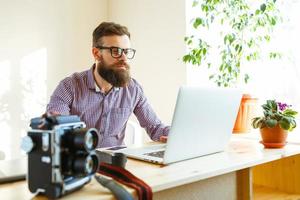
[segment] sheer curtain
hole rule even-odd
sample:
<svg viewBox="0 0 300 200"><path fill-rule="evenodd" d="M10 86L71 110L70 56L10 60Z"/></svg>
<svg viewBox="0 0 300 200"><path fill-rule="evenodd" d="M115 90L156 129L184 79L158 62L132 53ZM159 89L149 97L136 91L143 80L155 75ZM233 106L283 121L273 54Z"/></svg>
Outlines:
<svg viewBox="0 0 300 200"><path fill-rule="evenodd" d="M244 90L245 93L249 93L259 98L259 103L262 104L267 99L274 99L292 104L294 109L300 111L300 46L299 48L300 40L300 24L299 26L300 18L300 0L295 0L285 1L281 0L278 1L283 18L283 22L276 27L270 43L262 47L263 51L270 49L275 50L282 53L282 58L273 60L266 59L262 59L259 61L248 63L243 63L241 69L243 73L248 73L250 77L248 84L241 83L240 85ZM187 65L187 81L189 85L205 85L212 86L215 84L208 80L208 71L205 66L196 67ZM191 26L190 22L193 16L194 11L192 7L192 0L186 0L187 26L187 35L192 34ZM214 35L210 35L210 37L215 37Z"/></svg>

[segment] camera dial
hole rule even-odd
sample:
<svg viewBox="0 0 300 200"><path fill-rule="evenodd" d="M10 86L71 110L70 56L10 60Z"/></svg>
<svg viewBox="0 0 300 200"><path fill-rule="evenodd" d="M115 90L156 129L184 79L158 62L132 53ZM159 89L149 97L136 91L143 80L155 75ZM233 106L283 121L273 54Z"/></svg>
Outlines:
<svg viewBox="0 0 300 200"><path fill-rule="evenodd" d="M30 136L26 136L22 138L21 147L26 153L30 153L34 146L34 144Z"/></svg>

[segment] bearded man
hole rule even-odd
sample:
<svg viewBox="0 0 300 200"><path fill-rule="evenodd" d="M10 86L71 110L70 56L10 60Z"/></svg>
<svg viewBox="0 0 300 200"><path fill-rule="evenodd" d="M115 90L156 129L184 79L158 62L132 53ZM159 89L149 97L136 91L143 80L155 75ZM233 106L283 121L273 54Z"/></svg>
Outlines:
<svg viewBox="0 0 300 200"><path fill-rule="evenodd" d="M139 83L130 76L130 68L129 61L134 58L136 50L131 48L130 33L126 27L112 22L103 22L93 31L93 41L92 52L95 62L91 68L83 72L75 73L61 81L53 93L47 108L47 113L51 113L63 115L78 115L81 120L85 122L88 128L94 128L98 129L99 137L98 147L106 147L123 145L123 141L127 122L131 114L134 113L140 124L146 131L152 140L157 141L167 136L169 132L170 127L163 124L158 118L148 102Z"/></svg>

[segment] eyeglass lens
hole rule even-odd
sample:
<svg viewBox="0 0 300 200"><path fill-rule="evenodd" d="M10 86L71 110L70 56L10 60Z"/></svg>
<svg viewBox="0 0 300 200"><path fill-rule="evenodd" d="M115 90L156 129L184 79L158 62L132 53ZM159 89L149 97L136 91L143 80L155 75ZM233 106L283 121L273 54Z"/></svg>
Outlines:
<svg viewBox="0 0 300 200"><path fill-rule="evenodd" d="M111 53L112 57L117 58L121 57L124 50L124 53L128 59L132 59L133 58L135 53L133 49L124 49L116 47L111 47Z"/></svg>

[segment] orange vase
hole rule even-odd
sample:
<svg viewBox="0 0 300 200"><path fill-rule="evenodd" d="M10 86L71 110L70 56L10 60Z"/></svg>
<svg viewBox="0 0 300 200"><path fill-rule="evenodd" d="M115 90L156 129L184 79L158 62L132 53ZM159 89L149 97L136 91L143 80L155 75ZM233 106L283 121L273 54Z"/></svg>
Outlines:
<svg viewBox="0 0 300 200"><path fill-rule="evenodd" d="M264 148L281 148L285 146L287 137L288 131L283 129L277 124L275 127L271 128L267 127L260 129L260 131L262 139L261 143L266 147Z"/></svg>
<svg viewBox="0 0 300 200"><path fill-rule="evenodd" d="M258 100L257 98L253 98L248 94L244 94L241 100L241 101L238 113L233 130L233 133L245 133L250 132L252 128L251 123L252 118L254 118L256 114L257 110Z"/></svg>

